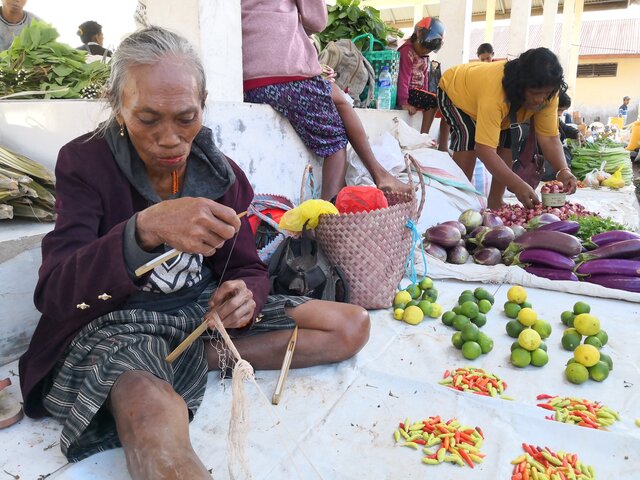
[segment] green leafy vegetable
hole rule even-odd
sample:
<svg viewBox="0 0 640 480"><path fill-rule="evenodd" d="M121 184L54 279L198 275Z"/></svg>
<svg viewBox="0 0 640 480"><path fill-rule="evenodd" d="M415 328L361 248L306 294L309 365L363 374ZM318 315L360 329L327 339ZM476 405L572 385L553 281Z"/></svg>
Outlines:
<svg viewBox="0 0 640 480"><path fill-rule="evenodd" d="M594 235L608 231L617 230L631 230L628 226L618 223L607 217L594 216L580 216L572 215L568 219L578 222L580 226L579 230L576 236L580 238L582 242L587 242Z"/></svg>
<svg viewBox="0 0 640 480"><path fill-rule="evenodd" d="M624 145L607 138L601 138L593 142L585 142L581 147L572 142L572 149L573 159L571 165L571 170L578 179L583 180L588 173L595 169L599 169L604 161L604 169L607 173L614 174L620 167L622 176L625 181L625 185L631 184L633 177L632 165L630 158L630 152L625 149Z"/></svg>

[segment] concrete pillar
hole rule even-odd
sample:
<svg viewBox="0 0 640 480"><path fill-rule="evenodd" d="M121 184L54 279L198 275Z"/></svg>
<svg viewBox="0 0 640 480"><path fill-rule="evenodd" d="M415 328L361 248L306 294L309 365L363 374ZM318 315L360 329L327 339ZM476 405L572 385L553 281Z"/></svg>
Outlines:
<svg viewBox="0 0 640 480"><path fill-rule="evenodd" d="M495 14L495 10L496 0L487 0L486 3L484 42L493 44L494 28Z"/></svg>
<svg viewBox="0 0 640 480"><path fill-rule="evenodd" d="M558 0L544 0L543 11L543 19L541 35L541 46L548 48L553 50L554 46L556 20L558 9Z"/></svg>
<svg viewBox="0 0 640 480"><path fill-rule="evenodd" d="M469 58L469 48L472 13L472 0L449 0L440 3L440 19L445 25L446 33L443 47L438 53L438 58L442 65L443 70L462 63L467 63Z"/></svg>
<svg viewBox="0 0 640 480"><path fill-rule="evenodd" d="M421 3L417 3L414 5L413 22L414 27L423 17L424 7L424 5L420 2Z"/></svg>
<svg viewBox="0 0 640 480"><path fill-rule="evenodd" d="M520 0L512 2L510 21L510 27L507 54L507 58L513 58L518 56L528 49L528 45L529 22L531 14L531 8L532 0Z"/></svg>
<svg viewBox="0 0 640 480"><path fill-rule="evenodd" d="M584 0L575 0L574 16L570 47L569 60L564 73L566 83L568 84L570 94L575 96L576 92L575 91L577 75L577 70L581 38L582 16L584 8Z"/></svg>
<svg viewBox="0 0 640 480"><path fill-rule="evenodd" d="M563 7L563 12L561 34L559 49L556 52L564 69L567 70L569 66L571 43L573 32L573 25L575 14L575 0L564 0Z"/></svg>

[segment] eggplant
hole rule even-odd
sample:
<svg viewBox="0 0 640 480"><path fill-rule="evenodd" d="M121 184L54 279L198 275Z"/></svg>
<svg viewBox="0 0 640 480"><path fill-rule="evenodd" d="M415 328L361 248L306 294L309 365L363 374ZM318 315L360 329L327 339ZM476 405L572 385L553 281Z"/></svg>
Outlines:
<svg viewBox="0 0 640 480"><path fill-rule="evenodd" d="M446 263L447 257L447 252L444 248L439 245L426 241L428 242L424 242L425 252L434 257Z"/></svg>
<svg viewBox="0 0 640 480"><path fill-rule="evenodd" d="M557 231L573 235L579 231L580 225L577 221L563 220L565 221L561 221L549 223L538 228L537 231Z"/></svg>
<svg viewBox="0 0 640 480"><path fill-rule="evenodd" d="M552 268L528 266L524 268L527 272L540 277L546 278L552 280L557 280L578 281L577 277L572 271L568 270L561 270Z"/></svg>
<svg viewBox="0 0 640 480"><path fill-rule="evenodd" d="M593 245L593 248L601 247L609 244L614 243L625 240L640 239L640 234L628 231L620 230L613 230L597 234L592 236L589 243Z"/></svg>
<svg viewBox="0 0 640 480"><path fill-rule="evenodd" d="M633 292L640 293L640 277L635 277L611 274L609 275L593 275L584 278L584 281L600 285L609 288Z"/></svg>
<svg viewBox="0 0 640 480"><path fill-rule="evenodd" d="M577 238L565 233L552 231L532 231L524 234L512 242L504 253L513 256L524 249L538 248L555 251L568 257L572 257L580 254L582 247L581 243Z"/></svg>
<svg viewBox="0 0 640 480"><path fill-rule="evenodd" d="M536 230L542 226L551 223L560 221L560 218L553 214L549 213L543 213L536 216L527 222L526 227L527 230Z"/></svg>
<svg viewBox="0 0 640 480"><path fill-rule="evenodd" d="M635 238L633 239L625 240L608 244L591 251L582 253L578 256L580 261L587 261L597 259L602 259L613 258L618 259L631 258L640 256L640 239Z"/></svg>
<svg viewBox="0 0 640 480"><path fill-rule="evenodd" d="M514 239L518 239L522 234L526 233L526 229L520 225L512 225L509 227L514 233Z"/></svg>
<svg viewBox="0 0 640 480"><path fill-rule="evenodd" d="M457 245L448 251L447 260L448 263L456 264L460 265L466 263L469 258L469 253L464 246Z"/></svg>
<svg viewBox="0 0 640 480"><path fill-rule="evenodd" d="M466 227L467 231L470 231L479 226L482 225L482 216L477 210L469 209L462 212L458 220Z"/></svg>
<svg viewBox="0 0 640 480"><path fill-rule="evenodd" d="M465 226L461 222L454 220L449 220L451 221L442 222L441 225L450 225L456 227L460 232L462 236L466 235L467 234L467 230Z"/></svg>
<svg viewBox="0 0 640 480"><path fill-rule="evenodd" d="M448 248L455 246L462 237L459 229L453 226L441 224L428 228L423 237L428 241L435 243L443 247Z"/></svg>
<svg viewBox="0 0 640 480"><path fill-rule="evenodd" d="M501 263L502 257L501 252L497 248L493 247L486 247L477 250L473 254L473 259L475 263L483 265L492 266Z"/></svg>
<svg viewBox="0 0 640 480"><path fill-rule="evenodd" d="M487 211L482 214L482 225L490 228L500 226L504 224L502 219L494 213Z"/></svg>
<svg viewBox="0 0 640 480"><path fill-rule="evenodd" d="M472 230L471 231L468 235L468 238L473 238L477 237L480 233L489 229L489 227L482 226L478 226Z"/></svg>
<svg viewBox="0 0 640 480"><path fill-rule="evenodd" d="M640 261L636 260L618 259L597 259L585 262L579 265L575 270L576 274L585 276L592 275L619 275L633 277L640 277Z"/></svg>
<svg viewBox="0 0 640 480"><path fill-rule="evenodd" d="M513 264L518 265L528 265L544 267L560 270L566 270L573 271L575 267L574 261L567 257L555 251L543 249L534 248L521 251L513 258Z"/></svg>
<svg viewBox="0 0 640 480"><path fill-rule="evenodd" d="M483 231L470 241L481 247L494 247L500 250L505 250L514 239L514 233L509 227L503 226L497 226Z"/></svg>

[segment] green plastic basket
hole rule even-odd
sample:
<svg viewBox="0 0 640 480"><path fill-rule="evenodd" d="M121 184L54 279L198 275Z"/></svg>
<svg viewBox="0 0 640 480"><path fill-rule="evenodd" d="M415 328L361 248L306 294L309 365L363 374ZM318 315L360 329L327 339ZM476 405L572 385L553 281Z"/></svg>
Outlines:
<svg viewBox="0 0 640 480"><path fill-rule="evenodd" d="M375 108L376 106L378 92L377 81L383 66L387 66L392 77L391 90L391 108L395 108L397 95L397 87L400 59L400 54L397 50L388 49L378 40L371 34L367 33L357 36L351 40L355 43L362 38L368 38L369 43L362 52L364 57L370 62L375 72L376 80L374 99L368 108ZM369 89L367 86L359 98L365 100ZM382 47L382 50L373 50L375 42Z"/></svg>

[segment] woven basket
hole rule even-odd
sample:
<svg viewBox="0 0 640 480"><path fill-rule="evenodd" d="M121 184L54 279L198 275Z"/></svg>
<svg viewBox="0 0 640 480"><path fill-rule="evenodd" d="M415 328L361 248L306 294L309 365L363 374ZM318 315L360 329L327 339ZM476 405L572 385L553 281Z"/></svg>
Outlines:
<svg viewBox="0 0 640 480"><path fill-rule="evenodd" d="M368 309L387 308L391 306L397 286L404 274L404 265L411 248L411 233L405 226L409 218L417 222L425 202L425 187L422 175L417 175L420 181L422 194L419 206L415 195L392 192L385 193L390 207L367 212L334 215L321 215L316 231L316 238L331 262L341 267L349 284L350 294L350 303L356 304ZM405 160L417 167L415 159L407 154ZM411 172L409 183L413 183Z"/></svg>
<svg viewBox="0 0 640 480"><path fill-rule="evenodd" d="M369 42L368 48L362 51L363 55L372 66L374 70L376 79L375 86L374 99L368 108L375 108L378 94L378 90L377 81L383 66L387 66L392 79L391 86L391 109L395 108L397 95L397 88L399 69L400 57L400 53L396 50L386 48L379 40L375 39L373 35L368 33L357 36L352 40L354 43L363 38L367 37ZM362 92L360 99L366 99L368 87ZM382 50L373 50L375 43L382 45Z"/></svg>

